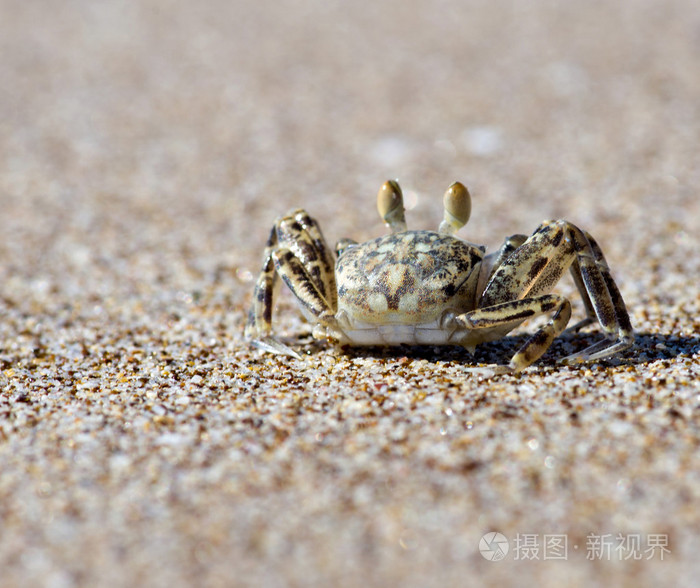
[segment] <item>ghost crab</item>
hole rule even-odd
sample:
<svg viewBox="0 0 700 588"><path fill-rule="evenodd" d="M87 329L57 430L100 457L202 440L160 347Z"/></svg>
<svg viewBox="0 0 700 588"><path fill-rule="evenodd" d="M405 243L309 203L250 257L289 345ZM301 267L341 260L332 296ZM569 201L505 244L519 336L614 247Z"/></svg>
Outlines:
<svg viewBox="0 0 700 588"><path fill-rule="evenodd" d="M569 268L586 309L586 317L568 330L575 331L597 321L607 338L558 361L567 364L604 359L632 346L634 335L626 307L597 242L587 233L565 220L544 221L531 236L517 234L507 238L498 252L485 256L485 247L466 242L452 235L470 219L471 199L468 190L457 181L450 186L444 196L445 214L437 232L407 229L401 189L396 181L387 181L378 192L378 211L392 232L388 235L360 244L345 238L337 244L335 257L327 246L317 222L300 208L276 221L268 241L244 335L263 350L299 357L294 351L271 336L275 286L279 275L296 297L304 314L314 323L313 336L343 345L460 345L472 352L479 343L500 339L528 318L551 313L551 318L523 343L507 366L498 366L497 372L519 372L539 359L570 321L571 305L565 297L550 293L565 271Z"/></svg>

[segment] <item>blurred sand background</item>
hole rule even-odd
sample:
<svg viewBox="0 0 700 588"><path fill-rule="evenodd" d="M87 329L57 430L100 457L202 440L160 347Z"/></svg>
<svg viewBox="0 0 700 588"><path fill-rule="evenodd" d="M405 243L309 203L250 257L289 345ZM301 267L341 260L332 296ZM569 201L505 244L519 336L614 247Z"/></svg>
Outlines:
<svg viewBox="0 0 700 588"><path fill-rule="evenodd" d="M0 0L0 585L4 587L143 586L275 586L694 585L700 572L699 261L700 228L700 5L693 0L559 1L474 0L343 2L333 0L65 2ZM637 348L608 362L580 367L558 367L555 360L598 339L596 329L560 339L540 362L521 375L489 379L467 368L507 363L523 335L481 347L473 358L459 349L344 352L313 341L289 294L281 296L275 328L303 354L301 361L251 350L242 339L242 326L268 230L277 215L302 205L321 222L327 239L367 239L385 232L375 212L375 192L386 178L399 178L406 193L409 226L433 229L441 218L441 193L455 179L468 184L474 198L472 221L459 235L495 249L509 233L532 232L544 218L565 218L589 230L603 247L639 334ZM486 561L479 552L479 539L496 530L511 541L506 561ZM618 537L640 536L642 550L662 535L671 553L617 551ZM566 560L544 559L544 535L566 536ZM612 551L590 560L594 540L605 535ZM535 561L523 561L526 535L539 546ZM558 291L576 298L569 279Z"/></svg>

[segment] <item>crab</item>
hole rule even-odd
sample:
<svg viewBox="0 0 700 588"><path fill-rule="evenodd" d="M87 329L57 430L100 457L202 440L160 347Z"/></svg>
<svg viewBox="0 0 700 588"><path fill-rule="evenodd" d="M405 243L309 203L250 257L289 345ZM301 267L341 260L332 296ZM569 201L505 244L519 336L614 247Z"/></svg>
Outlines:
<svg viewBox="0 0 700 588"><path fill-rule="evenodd" d="M598 244L591 235L566 220L545 221L529 236L518 234L508 237L498 251L485 256L486 247L462 240L453 234L468 222L471 212L471 197L465 185L455 181L444 194L444 218L437 231L407 230L401 187L396 181L386 181L378 192L377 203L379 212L391 233L360 244L345 238L336 245L335 254L328 247L317 222L300 208L276 220L268 240L245 330L246 338L265 351L299 357L293 350L272 335L272 315L279 276L290 289L308 320L315 324L312 333L315 339L326 339L342 346L459 345L473 353L478 344L502 338L526 320L539 315L552 315L519 347L507 366L495 367L497 373L518 373L538 360L567 326L571 316L570 300L551 291L568 268L583 302L586 317L567 330L572 333L596 321L607 337L579 352L560 359L559 363L570 364L602 360L633 346L634 335L626 306Z"/></svg>

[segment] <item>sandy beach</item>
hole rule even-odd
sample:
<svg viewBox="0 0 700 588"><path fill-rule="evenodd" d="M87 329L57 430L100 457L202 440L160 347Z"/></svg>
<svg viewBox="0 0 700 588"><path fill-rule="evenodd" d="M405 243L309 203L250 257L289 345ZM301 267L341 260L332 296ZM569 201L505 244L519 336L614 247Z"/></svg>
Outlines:
<svg viewBox="0 0 700 588"><path fill-rule="evenodd" d="M700 5L692 0L557 2L380 0L367 5L315 0L269 2L160 0L50 3L0 0L0 582L2 588L290 586L694 586L700 573L700 196ZM269 230L279 215L301 206L317 219L330 244L345 236L361 242L387 233L374 204L378 188L393 177L403 185L409 228L435 230L442 217L442 194L455 179L472 193L472 219L457 235L494 252L511 233L532 233L544 219L566 219L590 232L602 247L638 334L635 347L608 360L566 367L556 361L601 339L596 326L559 337L540 360L520 374L492 377L493 366L505 365L535 326L527 323L504 339L468 351L453 347L342 349L314 339L290 292L281 290L273 320L275 332L300 358L267 354L244 341L243 329ZM555 290L572 301L574 321L584 317L584 307L568 275Z"/></svg>

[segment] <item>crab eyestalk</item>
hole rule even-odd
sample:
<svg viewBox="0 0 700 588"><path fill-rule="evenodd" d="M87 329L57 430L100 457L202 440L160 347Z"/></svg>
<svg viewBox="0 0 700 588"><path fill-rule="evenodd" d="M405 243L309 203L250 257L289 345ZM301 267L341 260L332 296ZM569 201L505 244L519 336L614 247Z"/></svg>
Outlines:
<svg viewBox="0 0 700 588"><path fill-rule="evenodd" d="M404 231L408 228L405 219L402 191L397 181L389 180L384 183L380 189L377 196L377 207L380 215L393 233Z"/></svg>
<svg viewBox="0 0 700 588"><path fill-rule="evenodd" d="M439 227L438 232L442 234L452 234L465 225L469 219L471 211L471 198L469 192L465 186L459 182L455 182L446 190L443 201L445 210L444 218Z"/></svg>

